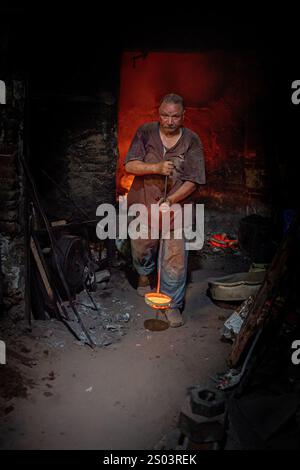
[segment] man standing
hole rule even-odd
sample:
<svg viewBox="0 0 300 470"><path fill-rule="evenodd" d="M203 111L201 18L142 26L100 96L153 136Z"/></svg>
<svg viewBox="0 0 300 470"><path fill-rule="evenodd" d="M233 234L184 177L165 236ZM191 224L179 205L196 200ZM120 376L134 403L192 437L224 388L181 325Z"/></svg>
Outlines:
<svg viewBox="0 0 300 470"><path fill-rule="evenodd" d="M182 97L175 94L168 94L162 99L159 109L159 122L153 122L142 125L136 132L125 160L125 168L127 172L136 175L128 195L128 206L137 203L144 204L150 212L151 204L160 204L164 198L165 178L168 177L167 196L164 206L178 203L182 205L192 200L192 195L198 186L205 183L205 170L202 144L197 134L183 126L184 114L184 105ZM170 308L164 311L171 328L183 325L181 311L183 304L185 292L187 268L187 253L184 236L179 239L175 239L171 232L171 238L164 240L161 274L161 292L170 296L172 300ZM151 280L155 271L158 243L157 239L142 239L131 240L133 263L139 275L138 294L143 295L151 290Z"/></svg>

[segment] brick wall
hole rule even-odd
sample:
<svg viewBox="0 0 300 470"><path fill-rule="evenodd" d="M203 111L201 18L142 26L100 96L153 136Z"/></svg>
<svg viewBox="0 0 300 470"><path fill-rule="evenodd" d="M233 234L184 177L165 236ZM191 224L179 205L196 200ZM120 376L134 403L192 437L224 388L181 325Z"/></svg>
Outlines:
<svg viewBox="0 0 300 470"><path fill-rule="evenodd" d="M24 188L23 175L18 160L18 152L23 152L24 103L25 93L23 81L10 79L5 81L6 87L6 104L0 105L0 240L2 281L3 281L2 291L4 296L4 305L7 309L16 304L23 306L25 284L24 277L24 218L23 214L24 208L24 199L23 194Z"/></svg>
<svg viewBox="0 0 300 470"><path fill-rule="evenodd" d="M70 195L77 205L85 211L89 219L96 219L96 207L101 203L115 203L115 171L117 160L116 109L114 97L104 95L104 97L89 99L85 97L77 97L73 99L66 97L57 97L51 102L40 99L36 101L32 110L32 137L35 141L32 151L31 167L45 208L51 220L63 218L69 220L79 217L85 219L74 207L70 200L62 195L61 190L41 172L42 168L57 185Z"/></svg>

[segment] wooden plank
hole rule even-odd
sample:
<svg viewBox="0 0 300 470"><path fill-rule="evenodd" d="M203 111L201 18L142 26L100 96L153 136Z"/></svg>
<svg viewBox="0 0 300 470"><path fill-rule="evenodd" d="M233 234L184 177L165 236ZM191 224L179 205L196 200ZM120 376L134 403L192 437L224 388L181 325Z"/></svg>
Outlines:
<svg viewBox="0 0 300 470"><path fill-rule="evenodd" d="M230 367L236 367L239 363L243 354L247 349L251 340L257 331L265 326L267 322L273 318L278 310L277 305L280 301L280 289L281 281L285 273L287 261L292 249L292 245L297 227L299 227L299 214L278 250L267 272L263 283L255 298L254 303L250 311L246 320L242 326L241 330L234 343L229 359L229 363Z"/></svg>
<svg viewBox="0 0 300 470"><path fill-rule="evenodd" d="M30 260L31 262L30 247L30 226L29 205L29 201L27 187L25 184L24 193L24 209L25 231L25 315L30 326L32 322L31 297L30 281L31 269L31 265Z"/></svg>
<svg viewBox="0 0 300 470"><path fill-rule="evenodd" d="M67 223L67 221L65 220L59 220L51 222L51 226L54 227L64 225L68 224Z"/></svg>
<svg viewBox="0 0 300 470"><path fill-rule="evenodd" d="M54 302L54 296L53 291L50 285L48 278L42 262L39 255L34 239L31 236L30 241L30 247L36 263L40 274L47 293L52 302L53 300Z"/></svg>

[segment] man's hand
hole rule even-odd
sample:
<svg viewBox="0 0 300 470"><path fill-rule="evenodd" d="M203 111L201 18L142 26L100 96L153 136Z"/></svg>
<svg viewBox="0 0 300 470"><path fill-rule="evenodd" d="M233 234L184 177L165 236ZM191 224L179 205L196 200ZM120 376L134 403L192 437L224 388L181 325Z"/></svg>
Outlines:
<svg viewBox="0 0 300 470"><path fill-rule="evenodd" d="M160 212L164 213L170 211L170 204L167 202L162 202L159 207Z"/></svg>
<svg viewBox="0 0 300 470"><path fill-rule="evenodd" d="M167 197L166 201L164 198L161 198L158 202L160 212L165 212L169 211L172 204L170 200Z"/></svg>
<svg viewBox="0 0 300 470"><path fill-rule="evenodd" d="M157 173L162 175L169 176L171 175L174 168L174 163L170 161L161 161L161 162L157 164Z"/></svg>

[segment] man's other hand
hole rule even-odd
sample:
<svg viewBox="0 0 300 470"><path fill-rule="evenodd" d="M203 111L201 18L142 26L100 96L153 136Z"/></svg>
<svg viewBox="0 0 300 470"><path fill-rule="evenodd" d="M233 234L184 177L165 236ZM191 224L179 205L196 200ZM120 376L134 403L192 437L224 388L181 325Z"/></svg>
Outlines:
<svg viewBox="0 0 300 470"><path fill-rule="evenodd" d="M164 198L161 198L158 202L160 212L166 212L170 210L170 205L171 205L169 200L164 200Z"/></svg>

